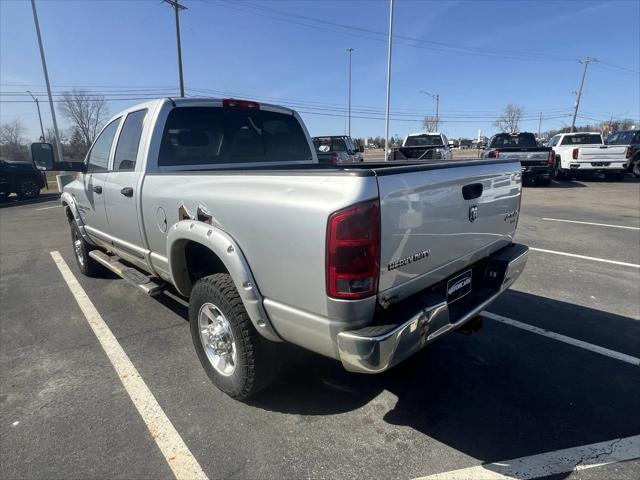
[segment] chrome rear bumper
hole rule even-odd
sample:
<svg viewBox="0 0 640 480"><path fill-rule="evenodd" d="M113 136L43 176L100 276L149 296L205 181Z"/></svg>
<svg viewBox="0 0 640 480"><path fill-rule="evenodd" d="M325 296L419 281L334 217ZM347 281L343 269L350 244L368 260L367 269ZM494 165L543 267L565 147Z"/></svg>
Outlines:
<svg viewBox="0 0 640 480"><path fill-rule="evenodd" d="M474 266L474 283L481 279L480 285L474 284L472 291L467 299L448 304L445 295L439 295L435 288L404 301L402 307L396 313L394 308L384 316L392 319L380 325L370 326L354 331L344 331L337 334L337 341L340 358L346 370L361 373L380 373L396 365L421 349L428 343L451 330L458 328L476 316L516 281L525 267L529 250L527 246L515 244L502 249Z"/></svg>

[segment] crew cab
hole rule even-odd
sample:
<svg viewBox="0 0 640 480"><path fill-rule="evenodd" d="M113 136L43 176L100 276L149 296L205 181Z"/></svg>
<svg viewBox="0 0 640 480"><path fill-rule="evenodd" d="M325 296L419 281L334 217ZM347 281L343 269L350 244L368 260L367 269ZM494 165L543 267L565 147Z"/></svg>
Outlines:
<svg viewBox="0 0 640 480"><path fill-rule="evenodd" d="M555 155L553 151L550 147L539 147L534 133L522 132L520 133L500 133L493 136L489 141L488 146L483 153L483 158L504 158L515 159L520 161L522 167L523 181L532 181L539 185L549 186L553 176L555 161Z"/></svg>
<svg viewBox="0 0 640 480"><path fill-rule="evenodd" d="M312 141L316 151L316 155L320 164L321 163L334 164L348 162L363 162L363 156L359 147L355 146L352 140L349 136L325 136L323 137L313 137Z"/></svg>
<svg viewBox="0 0 640 480"><path fill-rule="evenodd" d="M4 197L14 193L21 199L32 199L38 197L42 188L45 186L45 180L43 175L40 171L36 170L31 162L27 161L17 161L0 159L0 197Z"/></svg>
<svg viewBox="0 0 640 480"><path fill-rule="evenodd" d="M567 180L574 176L585 174L604 173L605 178L612 180L622 180L628 167L627 150L626 146L610 146L605 144L600 133L596 132L576 132L559 134L551 138L549 145L553 148L556 157L555 164L555 176L560 180Z"/></svg>
<svg viewBox="0 0 640 480"><path fill-rule="evenodd" d="M447 137L442 133L415 133L407 135L404 139L400 147L390 149L388 156L388 161L426 160L441 159L448 160L453 158Z"/></svg>
<svg viewBox="0 0 640 480"><path fill-rule="evenodd" d="M71 229L72 246L80 272L94 276L106 267L151 296L169 288L188 299L191 336L201 364L215 385L235 399L247 398L274 379L283 356L282 342L288 342L340 361L349 372L376 373L387 370L447 332L476 324L476 316L516 280L526 264L528 247L513 243L520 208L521 176L519 161L494 159L453 162L359 163L335 166L319 164L312 141L297 111L239 99L157 99L134 106L112 117L96 139L83 164L56 166L49 144L32 144L33 161L39 169L77 170L75 179L64 186L61 201Z"/></svg>
<svg viewBox="0 0 640 480"><path fill-rule="evenodd" d="M626 147L626 152L625 156L629 162L628 169L635 177L640 178L640 129L634 130L627 130L614 133L609 136L605 142L607 145L624 146Z"/></svg>

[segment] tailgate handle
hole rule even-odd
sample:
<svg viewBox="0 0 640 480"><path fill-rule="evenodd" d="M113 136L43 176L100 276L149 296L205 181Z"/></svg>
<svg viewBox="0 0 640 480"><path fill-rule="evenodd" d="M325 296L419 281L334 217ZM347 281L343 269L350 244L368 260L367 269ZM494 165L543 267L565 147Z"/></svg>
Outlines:
<svg viewBox="0 0 640 480"><path fill-rule="evenodd" d="M473 199L478 198L482 195L483 189L483 185L480 183L476 183L472 184L466 185L462 188L463 197L465 200L469 200Z"/></svg>

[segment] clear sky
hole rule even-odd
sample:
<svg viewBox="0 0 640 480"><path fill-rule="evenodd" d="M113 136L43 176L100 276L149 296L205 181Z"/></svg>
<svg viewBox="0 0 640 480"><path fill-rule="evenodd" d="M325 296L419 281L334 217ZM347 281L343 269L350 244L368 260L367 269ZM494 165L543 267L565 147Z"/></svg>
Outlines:
<svg viewBox="0 0 640 480"><path fill-rule="evenodd" d="M442 131L453 137L494 133L493 120L507 103L521 104L526 110L521 130L537 131L539 112L543 112L543 129L558 128L571 122L570 116L582 69L577 59L591 55L601 61L589 66L578 125L606 120L612 115L640 120L640 1L475 1L395 0L391 103L391 135L421 130L421 116L434 113L436 102L419 90L441 95ZM181 13L185 84L188 95L234 96L290 105L300 111L312 135L344 134L346 121L348 59L346 49L353 48L353 137L384 135L388 1L353 1L181 0L188 9ZM174 17L172 8L158 0L138 1L75 1L37 0L37 4L52 86L57 93L76 85L107 95L111 114L137 101L131 99L176 95L178 91ZM30 2L19 0L0 0L0 122L22 118L32 139L38 135L36 106L23 95L28 88L40 97L45 127L51 125Z"/></svg>

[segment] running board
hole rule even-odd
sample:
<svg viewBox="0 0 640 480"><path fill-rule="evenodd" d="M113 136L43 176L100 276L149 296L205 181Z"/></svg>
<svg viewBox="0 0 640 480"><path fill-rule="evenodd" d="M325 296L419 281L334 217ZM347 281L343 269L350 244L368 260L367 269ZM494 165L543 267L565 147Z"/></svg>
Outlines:
<svg viewBox="0 0 640 480"><path fill-rule="evenodd" d="M139 270L135 268L128 266L121 262L119 257L107 254L99 250L90 250L89 256L108 269L127 281L140 289L147 294L151 296L159 294L164 288L162 284L157 278L146 275Z"/></svg>

